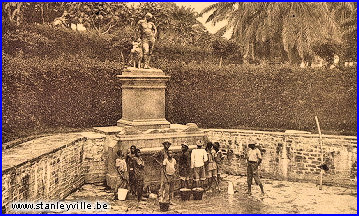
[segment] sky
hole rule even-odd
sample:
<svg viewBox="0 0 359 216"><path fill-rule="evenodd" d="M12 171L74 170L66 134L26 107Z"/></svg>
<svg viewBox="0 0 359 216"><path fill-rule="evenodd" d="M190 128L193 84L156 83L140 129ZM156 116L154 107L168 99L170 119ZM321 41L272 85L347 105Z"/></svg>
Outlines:
<svg viewBox="0 0 359 216"><path fill-rule="evenodd" d="M199 13L205 8L216 2L174 2L179 6L184 6L194 8L195 11ZM225 25L225 22L221 22L217 24L214 26L210 23L205 23L205 22L209 15L209 13L206 14L199 18L197 20L201 22L207 29L210 33L214 33L218 31L219 29Z"/></svg>

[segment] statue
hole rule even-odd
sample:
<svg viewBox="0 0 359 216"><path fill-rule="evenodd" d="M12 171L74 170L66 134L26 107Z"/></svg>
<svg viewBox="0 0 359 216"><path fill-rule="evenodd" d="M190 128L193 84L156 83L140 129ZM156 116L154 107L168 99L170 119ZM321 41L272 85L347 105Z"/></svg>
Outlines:
<svg viewBox="0 0 359 216"><path fill-rule="evenodd" d="M140 38L136 41L132 42L132 44L133 48L131 49L130 56L130 61L133 65L133 67L141 69L141 62L143 58L143 53L141 45L141 40Z"/></svg>
<svg viewBox="0 0 359 216"><path fill-rule="evenodd" d="M157 31L156 27L153 22L150 22L153 17L151 13L147 13L144 18L145 19L139 20L138 24L139 28L142 47L143 57L143 68L148 69L150 68L149 62L153 51L155 41L155 37L157 33Z"/></svg>

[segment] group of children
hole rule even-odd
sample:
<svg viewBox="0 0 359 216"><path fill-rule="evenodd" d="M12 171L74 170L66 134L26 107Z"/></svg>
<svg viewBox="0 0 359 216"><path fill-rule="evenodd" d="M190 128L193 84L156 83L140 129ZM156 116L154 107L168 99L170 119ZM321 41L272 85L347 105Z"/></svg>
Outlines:
<svg viewBox="0 0 359 216"><path fill-rule="evenodd" d="M115 199L117 199L118 188L128 188L133 195L137 195L138 201L142 200L143 189L144 183L144 162L141 156L141 151L134 146L131 146L129 151L125 158L121 150L117 152L118 157L115 162L116 169L119 175L119 179L115 188Z"/></svg>
<svg viewBox="0 0 359 216"><path fill-rule="evenodd" d="M189 147L185 142L181 146L181 152L178 158L178 163L173 156L173 152L169 150L171 143L167 141L163 143L163 149L153 156L154 160L161 166L161 181L159 195L159 201L165 203L171 203L174 192L174 183L177 179L177 176L179 176L181 188L191 188L200 187L206 190L211 189L214 182L217 191L220 178L220 169L222 157L218 142L208 142L205 148L203 148L203 141L196 142L197 148L190 151ZM116 167L120 177L120 180L117 185L115 195L119 187L120 188L129 188L130 193L137 196L138 202L145 199L142 197L144 184L144 163L139 150L136 146L131 146L129 152L125 158L120 150L118 153L118 158L116 160Z"/></svg>

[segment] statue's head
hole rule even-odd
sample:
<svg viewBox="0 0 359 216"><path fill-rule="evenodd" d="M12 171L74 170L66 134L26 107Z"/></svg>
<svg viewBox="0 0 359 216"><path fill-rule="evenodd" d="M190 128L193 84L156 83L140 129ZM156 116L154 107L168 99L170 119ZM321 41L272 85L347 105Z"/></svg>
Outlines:
<svg viewBox="0 0 359 216"><path fill-rule="evenodd" d="M150 19L152 19L153 15L151 13L147 13L145 16L145 18L149 20Z"/></svg>

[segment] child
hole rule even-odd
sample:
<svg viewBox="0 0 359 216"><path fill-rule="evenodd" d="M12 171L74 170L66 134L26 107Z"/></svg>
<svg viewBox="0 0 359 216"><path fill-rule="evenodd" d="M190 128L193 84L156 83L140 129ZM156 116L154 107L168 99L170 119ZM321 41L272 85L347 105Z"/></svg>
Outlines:
<svg viewBox="0 0 359 216"><path fill-rule="evenodd" d="M128 175L130 191L133 194L131 195L136 195L136 188L135 171L135 158L136 146L132 145L130 148L128 153L126 157L126 161L128 169Z"/></svg>
<svg viewBox="0 0 359 216"><path fill-rule="evenodd" d="M249 150L248 148L247 154L247 158L246 156L247 162L247 178L248 190L248 194L251 195L251 190L252 180L254 177L254 179L256 183L260 187L262 195L264 195L264 192L263 185L260 180L258 172L258 168L262 161L262 156L260 150L257 148L255 143L250 143L252 144L248 144Z"/></svg>
<svg viewBox="0 0 359 216"><path fill-rule="evenodd" d="M144 184L144 163L141 157L140 150L141 149L136 149L135 152L134 162L135 177L137 197L138 201L141 201L142 199L143 190Z"/></svg>
<svg viewBox="0 0 359 216"><path fill-rule="evenodd" d="M208 142L206 148L208 160L206 167L206 171L208 180L208 185L207 189L210 189L212 186L213 182L215 182L217 187L218 187L217 180L217 165L214 159L215 152L212 147L214 147L213 146L212 142Z"/></svg>
<svg viewBox="0 0 359 216"><path fill-rule="evenodd" d="M115 161L115 163L116 169L119 175L119 181L115 188L115 201L118 197L118 195L117 195L119 187L120 188L127 188L128 186L128 181L126 177L127 167L127 166L126 162L124 158L121 150L120 149L117 153L118 158Z"/></svg>
<svg viewBox="0 0 359 216"><path fill-rule="evenodd" d="M162 143L163 147L164 148L153 156L155 157L157 162L158 162L161 167L162 165L164 159L168 158L168 152L171 145L171 143L167 141L166 141ZM160 182L160 188L159 193L162 194L164 189L164 185L166 181L164 173L162 169L162 167L161 170L160 177L161 175Z"/></svg>
<svg viewBox="0 0 359 216"><path fill-rule="evenodd" d="M191 167L193 170L194 175L194 179L196 187L203 187L203 184L206 179L205 172L205 168L204 166L205 164L208 160L207 153L204 148L203 150L202 148L203 144L201 140L198 140L196 144L197 144L197 149L193 149L191 153Z"/></svg>
<svg viewBox="0 0 359 216"><path fill-rule="evenodd" d="M165 179L163 191L162 189L161 193L160 202L166 203L170 203L171 199L173 199L174 185L174 181L176 169L175 170L176 161L173 157L173 153L170 149L168 152L168 157L164 159L163 164L163 170Z"/></svg>
<svg viewBox="0 0 359 216"><path fill-rule="evenodd" d="M219 185L221 178L221 172L222 160L224 156L223 155L221 151L220 150L220 146L219 142L214 142L213 147L213 148L216 153L214 155L214 159L216 163L217 167L217 182Z"/></svg>
<svg viewBox="0 0 359 216"><path fill-rule="evenodd" d="M188 149L188 145L186 144L182 144L182 151L179 160L179 174L180 178L181 188L188 188L189 186L189 184L188 183L191 170L190 165L190 155Z"/></svg>

